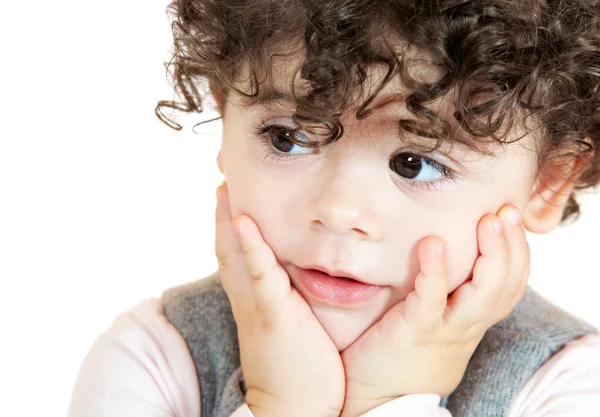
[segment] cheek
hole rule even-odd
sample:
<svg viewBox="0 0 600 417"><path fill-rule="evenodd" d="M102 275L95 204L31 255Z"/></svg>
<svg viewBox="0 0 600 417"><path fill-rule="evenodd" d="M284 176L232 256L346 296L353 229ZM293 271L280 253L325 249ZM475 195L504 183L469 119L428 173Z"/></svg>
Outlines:
<svg viewBox="0 0 600 417"><path fill-rule="evenodd" d="M485 207L475 207L471 199L471 204L467 204L461 203L454 206L452 211L443 216L436 216L436 219L432 221L429 232L422 236L433 235L439 236L445 243L445 258L448 275L448 292L452 292L465 281L470 278L474 264L478 256L477 226L481 218L484 215L489 212Z"/></svg>
<svg viewBox="0 0 600 417"><path fill-rule="evenodd" d="M477 233L479 222L484 215L490 213L495 215L504 204L512 204L523 210L526 204L528 197L526 185L519 189L515 187L511 189L499 189L483 188L466 200L470 203L463 205L446 219L445 223L437 226L438 235L446 242L446 258L449 280L449 292L453 291L471 276L474 264L479 256ZM447 221L449 217L453 221Z"/></svg>
<svg viewBox="0 0 600 417"><path fill-rule="evenodd" d="M467 233L463 232L446 239L446 262L448 273L448 292L452 292L465 281L470 278L474 264L478 256L478 249L475 230L473 227L473 233Z"/></svg>
<svg viewBox="0 0 600 417"><path fill-rule="evenodd" d="M233 218L242 214L249 216L255 223L259 229L265 242L269 245L277 257L284 256L289 252L286 248L294 243L294 238L300 238L301 234L297 224L294 219L299 213L294 213L295 207L294 189L289 183L278 180L277 176L259 169L252 164L249 156L245 153L246 149L240 146L228 148L231 143L223 142L222 159L226 181L228 185L231 213Z"/></svg>
<svg viewBox="0 0 600 417"><path fill-rule="evenodd" d="M229 199L232 217L235 217L243 213L248 215L254 219L256 214L261 213L263 206L267 205L270 199L268 195L269 189L263 185L264 181L259 174L249 163L248 149L244 144L242 137L243 132L230 126L227 122L224 127L222 150L221 151L221 159L229 192Z"/></svg>
<svg viewBox="0 0 600 417"><path fill-rule="evenodd" d="M286 199L275 187L265 186L259 177L253 176L246 171L240 175L229 175L227 179L232 217L244 214L250 217L258 227L265 241L273 250L276 254L280 253L280 245L289 241L292 236L299 235L292 230L294 226L289 218L290 209L285 204Z"/></svg>

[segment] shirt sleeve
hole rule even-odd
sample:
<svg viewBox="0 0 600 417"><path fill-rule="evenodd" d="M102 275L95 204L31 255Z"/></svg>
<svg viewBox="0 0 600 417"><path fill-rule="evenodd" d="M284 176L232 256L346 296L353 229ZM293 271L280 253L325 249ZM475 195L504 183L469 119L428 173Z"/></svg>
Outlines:
<svg viewBox="0 0 600 417"><path fill-rule="evenodd" d="M440 396L436 394L411 394L392 400L373 409L359 417L451 417L450 413L447 409L439 407ZM254 417L247 404L243 404L231 417Z"/></svg>
<svg viewBox="0 0 600 417"><path fill-rule="evenodd" d="M161 303L158 299L146 299L132 309L119 315L108 329L96 339L81 366L72 394L67 417L200 417L200 391L194 363L183 337L169 322L164 315Z"/></svg>
<svg viewBox="0 0 600 417"><path fill-rule="evenodd" d="M571 341L562 349L551 357L527 382L514 399L507 416L514 417L591 417L598 415L598 403L600 399L600 334L592 334Z"/></svg>
<svg viewBox="0 0 600 417"><path fill-rule="evenodd" d="M254 415L246 403L245 403L237 409L231 417L255 417Z"/></svg>
<svg viewBox="0 0 600 417"><path fill-rule="evenodd" d="M381 405L365 413L360 417L451 417L451 413L443 407L439 407L439 403L441 399L440 395L422 393L424 394L416 394L406 395Z"/></svg>

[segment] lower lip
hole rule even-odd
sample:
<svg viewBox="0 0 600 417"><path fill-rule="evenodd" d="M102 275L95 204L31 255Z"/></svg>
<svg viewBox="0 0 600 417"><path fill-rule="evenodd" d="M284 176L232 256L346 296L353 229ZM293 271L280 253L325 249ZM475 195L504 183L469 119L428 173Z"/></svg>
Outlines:
<svg viewBox="0 0 600 417"><path fill-rule="evenodd" d="M311 298L331 304L344 306L360 304L373 298L382 291L386 287L367 284L350 279L334 277L320 271L312 269L295 268L297 272L296 276L302 288Z"/></svg>

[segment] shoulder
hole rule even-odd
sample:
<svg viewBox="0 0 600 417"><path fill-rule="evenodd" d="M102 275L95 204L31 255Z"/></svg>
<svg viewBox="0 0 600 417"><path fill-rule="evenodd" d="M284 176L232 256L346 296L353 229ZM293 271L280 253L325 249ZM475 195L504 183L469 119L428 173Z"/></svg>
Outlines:
<svg viewBox="0 0 600 417"><path fill-rule="evenodd" d="M214 335L219 335L218 339L225 335L230 339L235 339L237 330L230 303L221 282L217 271L210 276L166 290L161 297L161 302L164 307L164 314L170 322L188 342L193 355L196 347L191 344L191 338L200 342L201 338L204 345L222 341L216 340Z"/></svg>
<svg viewBox="0 0 600 417"><path fill-rule="evenodd" d="M478 367L489 366L495 378L497 368L511 369L511 374L519 375L523 383L541 366L551 357L568 343L585 335L598 333L598 329L585 321L566 312L528 287L522 299L509 316L489 329L477 349L472 359L473 365Z"/></svg>
<svg viewBox="0 0 600 417"><path fill-rule="evenodd" d="M600 396L600 334L589 334L571 341L553 355L526 383L515 398L511 406L508 416L513 417L545 415L558 416L591 416L597 414L597 401Z"/></svg>
<svg viewBox="0 0 600 417"><path fill-rule="evenodd" d="M229 400L235 397L235 405L239 401L243 402L243 395L238 395L240 387L236 373L241 367L236 324L229 300L223 288L217 271L208 277L169 289L163 293L161 300L164 306L165 316L181 335L185 341L194 363L199 384L202 388L202 409L210 414L218 410L223 411L232 404Z"/></svg>
<svg viewBox="0 0 600 417"><path fill-rule="evenodd" d="M509 316L489 329L474 353L468 365L463 379L455 391L446 399L441 402L455 414L461 414L469 409L483 415L490 411L490 407L495 403L501 408L502 416L507 411L512 401L534 374L546 365L550 359L568 344L586 335L597 334L598 330L585 321L567 313L528 287L523 298Z"/></svg>
<svg viewBox="0 0 600 417"><path fill-rule="evenodd" d="M144 300L133 308L120 314L108 329L96 339L82 364L72 395L69 411L69 417L79 417L144 415L148 417L169 416L185 417L200 415L199 386L192 358L181 335L165 317L162 304L159 299L152 298Z"/></svg>
<svg viewBox="0 0 600 417"><path fill-rule="evenodd" d="M528 288L522 300L507 318L488 329L473 358L473 366L480 367L488 367L490 371L490 377L493 381L499 376L517 383L515 387L519 388L541 367L551 358L569 343L588 335L598 335L598 329L582 319L570 314L543 297L532 289Z"/></svg>
<svg viewBox="0 0 600 417"><path fill-rule="evenodd" d="M588 334L599 333L597 329L586 321L567 312L542 296L530 287L528 287L522 299L510 315L490 329L500 333L507 333L512 341L516 337L533 341L549 349L551 353L561 348L568 342Z"/></svg>
<svg viewBox="0 0 600 417"><path fill-rule="evenodd" d="M185 307L189 313L189 308L206 307L206 303L211 304L221 304L227 301L227 297L220 280L218 271L206 277L192 282L167 289L162 295L161 300L167 315L171 312Z"/></svg>

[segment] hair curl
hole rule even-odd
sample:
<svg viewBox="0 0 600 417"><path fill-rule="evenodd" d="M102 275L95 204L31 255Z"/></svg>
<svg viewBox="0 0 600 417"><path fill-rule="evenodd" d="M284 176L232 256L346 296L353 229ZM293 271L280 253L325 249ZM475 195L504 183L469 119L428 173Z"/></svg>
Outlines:
<svg viewBox="0 0 600 417"><path fill-rule="evenodd" d="M344 131L339 117L352 104L351 95L365 84L367 67L382 65L388 71L378 88L357 107L356 118L363 119L380 106L368 108L382 88L398 75L410 91L405 100L407 108L416 118L400 120L399 130L436 140L436 145L449 140L486 154L489 145L508 143L504 134L519 122L532 120L540 132L539 161L540 167L551 158L577 157L582 162L577 165L577 191L593 188L600 183L600 94L600 6L597 0L205 0L173 0L168 9L172 22L174 53L167 67L181 101L160 101L156 108L156 115L171 127L181 129L180 125L166 117L162 110L165 106L182 112L200 112L208 90L201 92L199 86L207 82L218 95L225 98L232 90L246 97L249 103L260 97L260 88L271 74L271 59L283 45L298 44L305 55L296 73L309 84L310 92L296 96L295 121L300 124L309 122L324 126L328 134L323 142L310 145L323 146L340 138ZM441 69L443 75L434 82L421 82L410 76L407 54L411 47L426 52L433 65ZM448 96L452 95L453 114L448 119L426 105ZM573 192L564 211L562 221L575 220L581 212ZM234 86L245 65L249 70L249 93ZM389 44L391 38L404 40L406 47L400 53Z"/></svg>

